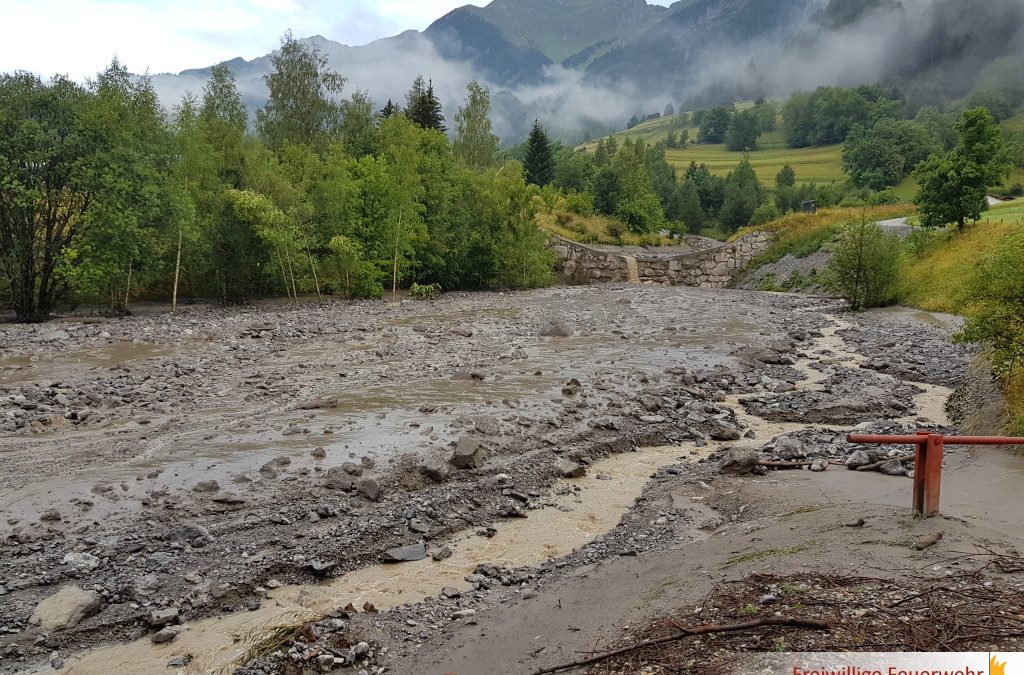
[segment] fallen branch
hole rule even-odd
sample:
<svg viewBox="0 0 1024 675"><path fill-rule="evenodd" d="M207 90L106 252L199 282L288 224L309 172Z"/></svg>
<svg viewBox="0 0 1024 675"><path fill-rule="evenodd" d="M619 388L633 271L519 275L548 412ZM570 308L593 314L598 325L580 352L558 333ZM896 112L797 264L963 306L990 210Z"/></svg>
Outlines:
<svg viewBox="0 0 1024 675"><path fill-rule="evenodd" d="M786 626L819 630L831 630L831 625L820 620L780 617L770 617L732 625L710 625L690 627L680 627L680 632L666 637L645 640L625 647L606 652L584 659L556 666L543 668L533 672L532 675L543 675L581 668L627 653L653 646L664 644L688 637L713 633L736 632L766 626Z"/></svg>
<svg viewBox="0 0 1024 675"><path fill-rule="evenodd" d="M939 531L935 533L927 536L915 542L913 547L918 550L922 550L931 546L937 543L944 537L944 531Z"/></svg>
<svg viewBox="0 0 1024 675"><path fill-rule="evenodd" d="M856 471L872 471L891 461L895 460L901 462L909 461L915 459L915 454L896 457L892 457L859 467L856 468Z"/></svg>
<svg viewBox="0 0 1024 675"><path fill-rule="evenodd" d="M772 468L792 468L808 466L814 463L814 461L774 461L765 460L757 462L757 465Z"/></svg>

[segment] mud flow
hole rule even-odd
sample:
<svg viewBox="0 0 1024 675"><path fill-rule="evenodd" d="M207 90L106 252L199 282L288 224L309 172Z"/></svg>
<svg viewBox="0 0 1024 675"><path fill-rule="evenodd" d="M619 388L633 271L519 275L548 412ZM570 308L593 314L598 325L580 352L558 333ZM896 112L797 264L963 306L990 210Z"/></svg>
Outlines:
<svg viewBox="0 0 1024 675"><path fill-rule="evenodd" d="M174 316L154 312L114 322L0 327L0 571L2 672L27 672L52 657L69 673L167 672L167 662L189 655L182 673L230 672L254 631L329 613L348 604L400 611L447 589L482 598L472 579L478 564L559 570L597 541L628 552L671 545L671 539L638 534L636 514L655 475L702 486L711 463L736 444L763 444L783 435L838 432L828 416L851 413L890 425L948 425L944 406L969 355L948 348L944 317L933 320L896 312L881 317L888 327L875 332L826 301L772 294L669 288L610 286L505 294L450 295L437 302L281 305L242 309L194 307ZM29 621L43 600L71 584L99 600L61 629L45 632ZM675 534L691 544L710 538L717 515L706 497L675 497L681 506L653 519L677 524ZM927 335L925 358L884 364L885 340L902 331ZM171 642L154 645L151 612L173 608L183 628ZM385 551L422 544L426 556L398 564L380 564Z"/></svg>

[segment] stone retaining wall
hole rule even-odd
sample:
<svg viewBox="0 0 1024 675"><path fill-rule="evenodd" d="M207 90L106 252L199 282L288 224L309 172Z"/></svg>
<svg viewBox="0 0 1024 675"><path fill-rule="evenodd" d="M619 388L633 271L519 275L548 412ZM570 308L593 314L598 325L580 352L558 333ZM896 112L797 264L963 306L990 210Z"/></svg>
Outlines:
<svg viewBox="0 0 1024 675"><path fill-rule="evenodd" d="M681 254L659 254L653 251L632 256L621 252L602 250L554 236L552 247L556 254L558 271L582 283L627 282L630 257L635 259L640 283L720 288L727 286L734 276L753 259L765 251L772 241L772 234L765 232L752 232L735 241L710 250Z"/></svg>

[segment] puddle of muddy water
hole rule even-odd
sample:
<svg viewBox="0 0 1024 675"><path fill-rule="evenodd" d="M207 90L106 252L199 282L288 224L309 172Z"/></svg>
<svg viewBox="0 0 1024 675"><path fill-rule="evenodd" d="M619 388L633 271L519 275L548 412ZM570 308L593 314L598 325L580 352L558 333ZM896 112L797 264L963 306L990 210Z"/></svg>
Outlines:
<svg viewBox="0 0 1024 675"><path fill-rule="evenodd" d="M509 563L515 566L533 565L564 556L614 528L639 495L651 474L661 467L708 456L716 446L698 450L675 447L652 448L614 456L593 465L585 478L563 482L581 488L578 493L552 498L556 505L529 512L529 518L498 524L498 534L492 538L478 537L467 531L449 543L454 555L441 562L426 560L398 565L376 565L360 569L320 585L287 586L272 591L260 610L201 620L188 625L173 644L153 645L148 639L94 650L71 662L63 672L73 675L106 675L113 672L130 672L136 675L167 673L166 661L189 653L195 658L183 673L210 673L227 667L247 649L245 643L235 641L235 636L293 622L296 615L323 615L350 602L357 607L368 601L381 610L419 601L447 586L469 591L470 585L463 579L480 563ZM610 479L597 480L597 474L607 475Z"/></svg>
<svg viewBox="0 0 1024 675"><path fill-rule="evenodd" d="M91 370L112 368L121 365L132 364L146 359L166 357L181 353L183 349L179 344L121 343L100 345L91 348L39 355L25 355L0 358L0 385L49 379L58 380L65 380Z"/></svg>

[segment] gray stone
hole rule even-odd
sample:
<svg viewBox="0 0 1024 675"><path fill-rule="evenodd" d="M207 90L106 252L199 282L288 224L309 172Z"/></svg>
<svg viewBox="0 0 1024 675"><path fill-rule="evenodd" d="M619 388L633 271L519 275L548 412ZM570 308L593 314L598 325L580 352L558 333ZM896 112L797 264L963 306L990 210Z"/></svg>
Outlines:
<svg viewBox="0 0 1024 675"><path fill-rule="evenodd" d="M381 559L382 563L396 563L417 561L427 558L426 546L422 543L418 543L410 545L394 548L383 553Z"/></svg>
<svg viewBox="0 0 1024 675"><path fill-rule="evenodd" d="M813 461L809 468L812 472L822 472L827 470L829 465L828 460L822 459L818 459Z"/></svg>
<svg viewBox="0 0 1024 675"><path fill-rule="evenodd" d="M214 480L205 480L197 483L192 488L194 492L203 493L208 493L217 492L220 488L218 481Z"/></svg>
<svg viewBox="0 0 1024 675"><path fill-rule="evenodd" d="M374 478L362 478L357 485L357 493L374 502L380 501L382 494L382 489L379 483Z"/></svg>
<svg viewBox="0 0 1024 675"><path fill-rule="evenodd" d="M846 464L847 468L853 470L872 463L872 459L869 453L864 450L857 450L850 454L847 459Z"/></svg>
<svg viewBox="0 0 1024 675"><path fill-rule="evenodd" d="M355 481L353 477L344 471L342 467L331 467L327 472L325 482L326 488L350 491L355 488Z"/></svg>
<svg viewBox="0 0 1024 675"><path fill-rule="evenodd" d="M89 571L97 568L100 564L100 560L95 556L88 553L76 553L72 552L65 555L62 561L63 563L81 571Z"/></svg>
<svg viewBox="0 0 1024 675"><path fill-rule="evenodd" d="M478 467L481 461L481 445L480 441L469 436L463 436L458 442L452 456L449 461L454 467L461 469L468 469Z"/></svg>
<svg viewBox="0 0 1024 675"><path fill-rule="evenodd" d="M556 463L556 468L560 475L565 478L579 478L586 475L586 467L571 461L563 459Z"/></svg>
<svg viewBox="0 0 1024 675"><path fill-rule="evenodd" d="M452 556L453 552L449 546L445 546L440 549L434 552L431 557L436 562L444 560Z"/></svg>
<svg viewBox="0 0 1024 675"><path fill-rule="evenodd" d="M341 465L341 469L347 474L356 477L362 476L364 471L363 472L363 467L359 465L352 462L346 462Z"/></svg>
<svg viewBox="0 0 1024 675"><path fill-rule="evenodd" d="M805 458L807 455L803 442L798 439L790 437L781 437L775 441L775 453L781 460L797 460Z"/></svg>
<svg viewBox="0 0 1024 675"><path fill-rule="evenodd" d="M212 498L213 502L229 505L239 505L245 503L247 500L236 493L228 491L220 493Z"/></svg>
<svg viewBox="0 0 1024 675"><path fill-rule="evenodd" d="M708 435L712 440L721 441L732 441L741 439L741 434L739 430L732 426L721 422L716 422L714 427L710 430Z"/></svg>
<svg viewBox="0 0 1024 675"><path fill-rule="evenodd" d="M885 475L894 476L906 476L907 471L903 463L895 459L893 459L881 465L878 470Z"/></svg>
<svg viewBox="0 0 1024 675"><path fill-rule="evenodd" d="M173 642L177 637L181 630L181 627L177 626L166 626L159 631L151 636L151 641L155 644L161 644Z"/></svg>
<svg viewBox="0 0 1024 675"><path fill-rule="evenodd" d="M176 608L167 608L163 609L158 609L151 611L149 619L150 626L155 628L177 623L179 618L179 610Z"/></svg>
<svg viewBox="0 0 1024 675"><path fill-rule="evenodd" d="M206 528L198 524L186 523L181 523L171 528L165 533L164 538L167 541L173 541L186 542L197 548L202 547L214 541L214 538Z"/></svg>
<svg viewBox="0 0 1024 675"><path fill-rule="evenodd" d="M475 428L478 432L487 436L497 436L500 432L500 423L496 418L489 416L485 417L481 417L476 419L474 423Z"/></svg>
<svg viewBox="0 0 1024 675"><path fill-rule="evenodd" d="M38 604L29 619L29 623L39 627L44 632L48 632L73 628L85 619L98 613L102 604L102 598L99 593L91 590L85 590L76 585L69 585L64 587Z"/></svg>
<svg viewBox="0 0 1024 675"><path fill-rule="evenodd" d="M451 471L449 465L442 461L432 459L424 462L418 467L420 473L429 480L436 482L442 482L450 476Z"/></svg>
<svg viewBox="0 0 1024 675"><path fill-rule="evenodd" d="M552 321L540 331L540 335L547 337L569 337L573 335L573 331L564 321L558 320Z"/></svg>
<svg viewBox="0 0 1024 675"><path fill-rule="evenodd" d="M738 475L746 475L751 473L758 464L759 458L759 453L756 449L739 447L727 449L724 456L719 464L719 472L723 474Z"/></svg>

